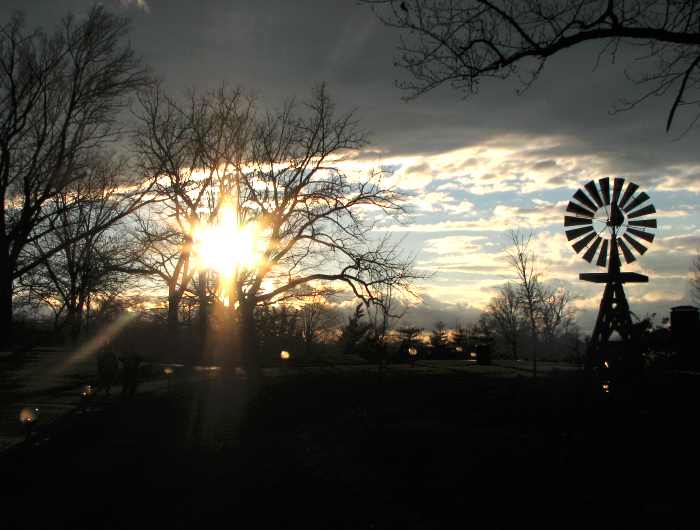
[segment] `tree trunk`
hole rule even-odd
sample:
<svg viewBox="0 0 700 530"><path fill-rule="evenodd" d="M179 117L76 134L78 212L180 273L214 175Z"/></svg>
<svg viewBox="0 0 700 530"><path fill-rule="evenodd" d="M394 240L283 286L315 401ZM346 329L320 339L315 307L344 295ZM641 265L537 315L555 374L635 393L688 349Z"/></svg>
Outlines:
<svg viewBox="0 0 700 530"><path fill-rule="evenodd" d="M207 341L209 321L209 305L206 286L206 272L200 272L199 279L199 338L200 342L199 347L199 359L201 363L205 358L205 354L207 346Z"/></svg>
<svg viewBox="0 0 700 530"><path fill-rule="evenodd" d="M178 327L178 301L176 297L171 293L168 298L167 328L171 335L177 331Z"/></svg>
<svg viewBox="0 0 700 530"><path fill-rule="evenodd" d="M13 289L12 268L10 262L10 242L6 234L6 194L7 190L3 188L0 194L0 304L0 350L9 350L12 348L14 339L13 320ZM3 166L8 167L7 157L10 156L8 152L4 150Z"/></svg>
<svg viewBox="0 0 700 530"><path fill-rule="evenodd" d="M0 287L0 327L2 330L0 333L0 349L4 350L8 350L12 348L14 339L13 326L13 284L8 265L4 255L0 267L0 280L2 284Z"/></svg>
<svg viewBox="0 0 700 530"><path fill-rule="evenodd" d="M73 346L77 344L80 336L82 320L82 308L78 305L77 307L69 308L66 318L67 336L69 344Z"/></svg>
<svg viewBox="0 0 700 530"><path fill-rule="evenodd" d="M254 316L255 304L244 302L239 304L241 348L242 346L241 357L242 361L247 374L250 387L254 390L258 388L261 382L262 376L262 371L258 349L258 340Z"/></svg>
<svg viewBox="0 0 700 530"><path fill-rule="evenodd" d="M528 306L530 322L531 329L532 351L532 355L533 377L536 378L537 376L537 358L538 340L536 322L535 323L534 303L531 298L528 301Z"/></svg>

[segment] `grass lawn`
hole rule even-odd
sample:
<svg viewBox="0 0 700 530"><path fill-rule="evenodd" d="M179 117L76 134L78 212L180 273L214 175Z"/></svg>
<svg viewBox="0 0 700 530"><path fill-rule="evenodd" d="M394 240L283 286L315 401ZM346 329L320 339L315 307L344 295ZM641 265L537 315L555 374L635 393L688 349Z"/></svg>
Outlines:
<svg viewBox="0 0 700 530"><path fill-rule="evenodd" d="M6 454L2 459L3 479L1 496L12 528L203 528L223 524L232 528L455 528L455 524L480 528L512 528L509 520L561 527L626 526L629 518L666 528L688 508L697 492L681 483L682 476L697 477L699 438L695 431L698 386L696 377L665 374L653 375L645 387L615 390L613 394L591 396L583 391L579 372L552 372L534 381L521 371L448 362L391 368L380 375L376 367L276 370L256 396L250 396L244 379L219 375L195 382L175 381L168 393L139 394L130 402L104 402L102 410L76 416L46 444Z"/></svg>

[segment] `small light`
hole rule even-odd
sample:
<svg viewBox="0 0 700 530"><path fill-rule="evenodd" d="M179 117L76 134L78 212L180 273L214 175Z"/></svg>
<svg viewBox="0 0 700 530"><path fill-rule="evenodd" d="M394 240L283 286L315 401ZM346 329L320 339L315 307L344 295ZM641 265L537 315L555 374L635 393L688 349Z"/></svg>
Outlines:
<svg viewBox="0 0 700 530"><path fill-rule="evenodd" d="M290 353L287 351L283 350L280 352L280 356L282 360L289 360L291 357Z"/></svg>
<svg viewBox="0 0 700 530"><path fill-rule="evenodd" d="M174 372L173 368L168 366L163 369L163 372L165 376L171 376Z"/></svg>
<svg viewBox="0 0 700 530"><path fill-rule="evenodd" d="M458 346L454 349L456 349L456 351L461 353L462 351L463 353L463 348L460 346Z"/></svg>
<svg viewBox="0 0 700 530"><path fill-rule="evenodd" d="M39 408L24 408L20 411L19 418L20 422L25 425L32 425L38 421L39 413Z"/></svg>
<svg viewBox="0 0 700 530"><path fill-rule="evenodd" d="M474 359L477 358L477 353L472 351L472 352L469 353L470 358Z"/></svg>
<svg viewBox="0 0 700 530"><path fill-rule="evenodd" d="M610 387L608 383L603 383L602 385L602 389L604 393L609 393L610 391Z"/></svg>
<svg viewBox="0 0 700 530"><path fill-rule="evenodd" d="M609 368L609 364L607 360L605 361L604 362L604 366L606 369Z"/></svg>
<svg viewBox="0 0 700 530"><path fill-rule="evenodd" d="M414 347L409 347L408 352L410 356L417 356L418 352L416 348Z"/></svg>
<svg viewBox="0 0 700 530"><path fill-rule="evenodd" d="M91 385L86 385L82 391L81 394L81 398L85 400L87 400L93 398L95 394L95 390L93 386Z"/></svg>

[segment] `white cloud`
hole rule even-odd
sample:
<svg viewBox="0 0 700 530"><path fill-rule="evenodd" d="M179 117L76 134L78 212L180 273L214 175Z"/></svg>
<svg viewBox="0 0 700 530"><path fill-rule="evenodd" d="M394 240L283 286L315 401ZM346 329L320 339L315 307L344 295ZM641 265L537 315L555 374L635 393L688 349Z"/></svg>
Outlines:
<svg viewBox="0 0 700 530"><path fill-rule="evenodd" d="M429 221L425 223L399 224L378 225L376 230L398 232L438 232L461 231L503 231L510 228L523 227L534 229L563 222L565 201L557 202L550 202L537 199L532 201L533 205L529 207L501 204L496 205L489 216L463 221L441 220ZM468 201L457 202L453 199L443 197L444 192L430 192L414 200L421 206L423 211L432 212L466 213L473 214L477 212L476 206Z"/></svg>

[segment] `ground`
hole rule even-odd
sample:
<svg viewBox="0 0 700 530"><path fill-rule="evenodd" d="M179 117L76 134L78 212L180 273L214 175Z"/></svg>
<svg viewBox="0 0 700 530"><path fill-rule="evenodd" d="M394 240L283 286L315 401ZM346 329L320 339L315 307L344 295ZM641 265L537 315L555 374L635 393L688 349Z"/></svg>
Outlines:
<svg viewBox="0 0 700 530"><path fill-rule="evenodd" d="M262 389L252 395L244 377L213 372L190 373L180 368L169 385L145 385L133 400L97 397L86 412L75 411L51 427L36 442L13 447L0 457L3 479L1 496L7 528L205 528L217 523L246 528L452 528L458 525L510 529L509 521L561 527L629 527L632 520L663 528L677 528L695 493L681 479L697 476L698 435L694 432L698 392L697 375L670 373L651 374L647 381L613 389L611 394L589 392L579 371L551 370L534 381L524 369L444 361L391 367L381 373L375 366L276 369L269 371ZM476 523L487 516L488 525Z"/></svg>

